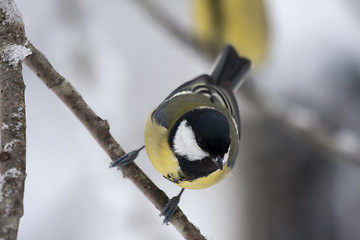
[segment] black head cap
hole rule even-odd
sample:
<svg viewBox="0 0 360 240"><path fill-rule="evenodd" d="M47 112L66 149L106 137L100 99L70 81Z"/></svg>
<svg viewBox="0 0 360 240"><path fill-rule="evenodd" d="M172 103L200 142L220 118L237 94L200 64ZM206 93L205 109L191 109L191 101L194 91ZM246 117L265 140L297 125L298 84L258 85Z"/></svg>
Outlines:
<svg viewBox="0 0 360 240"><path fill-rule="evenodd" d="M223 114L216 110L207 108L192 110L187 117L187 121L192 128L195 134L196 139L199 146L205 151L214 156L224 155L228 150L230 142L230 128L228 122L226 118Z"/></svg>
<svg viewBox="0 0 360 240"><path fill-rule="evenodd" d="M228 152L230 143L230 129L229 124L225 116L220 112L211 108L198 108L186 113L180 118L177 121L170 132L169 139L169 144L177 157L181 169L184 175L184 179L190 180L206 176L219 169L223 170L223 163L224 155ZM198 159L194 159L194 156L189 155L191 151L189 148L189 154L187 154L186 149L182 149L182 152L176 150L174 144L174 140L180 125L185 122L191 130L195 139L193 144L197 144L205 153L200 153Z"/></svg>
<svg viewBox="0 0 360 240"><path fill-rule="evenodd" d="M199 108L191 111L183 115L179 122L186 120L188 125L191 127L195 135L196 141L200 148L212 156L223 156L228 150L230 142L230 129L228 121L224 115L220 112L214 109L210 108Z"/></svg>

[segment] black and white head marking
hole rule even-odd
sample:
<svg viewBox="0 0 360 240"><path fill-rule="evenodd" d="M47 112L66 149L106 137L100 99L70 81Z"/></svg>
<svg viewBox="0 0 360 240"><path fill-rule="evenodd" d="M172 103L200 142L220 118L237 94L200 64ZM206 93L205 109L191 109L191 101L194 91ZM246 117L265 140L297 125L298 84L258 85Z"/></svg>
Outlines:
<svg viewBox="0 0 360 240"><path fill-rule="evenodd" d="M188 161L193 161L200 160L204 158L209 156L209 153L206 152L202 149L201 149L196 141L195 134L192 128L185 119L180 122L180 123L175 133L175 135L173 139L173 147L175 154L186 157Z"/></svg>
<svg viewBox="0 0 360 240"><path fill-rule="evenodd" d="M227 120L225 116L214 108L198 108L186 113L178 120L170 131L169 140L169 144L174 153L179 161L179 166L188 179L194 179L198 177L206 176L215 171L222 168L226 163L228 159L230 148L230 128Z"/></svg>

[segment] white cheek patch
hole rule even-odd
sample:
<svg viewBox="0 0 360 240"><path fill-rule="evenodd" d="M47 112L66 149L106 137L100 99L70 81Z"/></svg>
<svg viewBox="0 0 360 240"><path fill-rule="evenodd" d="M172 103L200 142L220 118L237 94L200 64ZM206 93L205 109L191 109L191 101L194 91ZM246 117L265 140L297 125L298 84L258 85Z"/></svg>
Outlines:
<svg viewBox="0 0 360 240"><path fill-rule="evenodd" d="M200 148L197 143L195 137L195 135L191 127L187 125L187 121L183 120L178 127L178 128L175 134L173 143L174 145L174 150L176 154L186 157L188 160L192 161L199 160L205 157L209 156L209 154Z"/></svg>

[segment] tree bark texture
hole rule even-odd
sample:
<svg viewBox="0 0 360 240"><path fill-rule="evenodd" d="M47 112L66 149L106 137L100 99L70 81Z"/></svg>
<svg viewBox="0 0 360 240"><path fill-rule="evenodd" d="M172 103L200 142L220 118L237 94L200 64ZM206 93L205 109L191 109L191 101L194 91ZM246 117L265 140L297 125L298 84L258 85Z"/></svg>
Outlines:
<svg viewBox="0 0 360 240"><path fill-rule="evenodd" d="M25 41L24 25L13 1L4 0L0 4L0 51L1 55L0 64L0 239L16 239L20 219L23 214L23 202L26 161L26 141L25 102L24 95L25 87L22 76L21 55L21 51L25 49L24 45Z"/></svg>

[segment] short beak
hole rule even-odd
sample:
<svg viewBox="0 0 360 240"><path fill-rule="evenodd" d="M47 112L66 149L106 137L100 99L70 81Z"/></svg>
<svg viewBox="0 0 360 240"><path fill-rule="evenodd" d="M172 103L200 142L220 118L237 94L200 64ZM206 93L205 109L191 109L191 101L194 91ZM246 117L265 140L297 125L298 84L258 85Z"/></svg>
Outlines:
<svg viewBox="0 0 360 240"><path fill-rule="evenodd" d="M214 159L213 159L215 163L221 171L222 169L223 171L223 158L219 156L218 156Z"/></svg>

